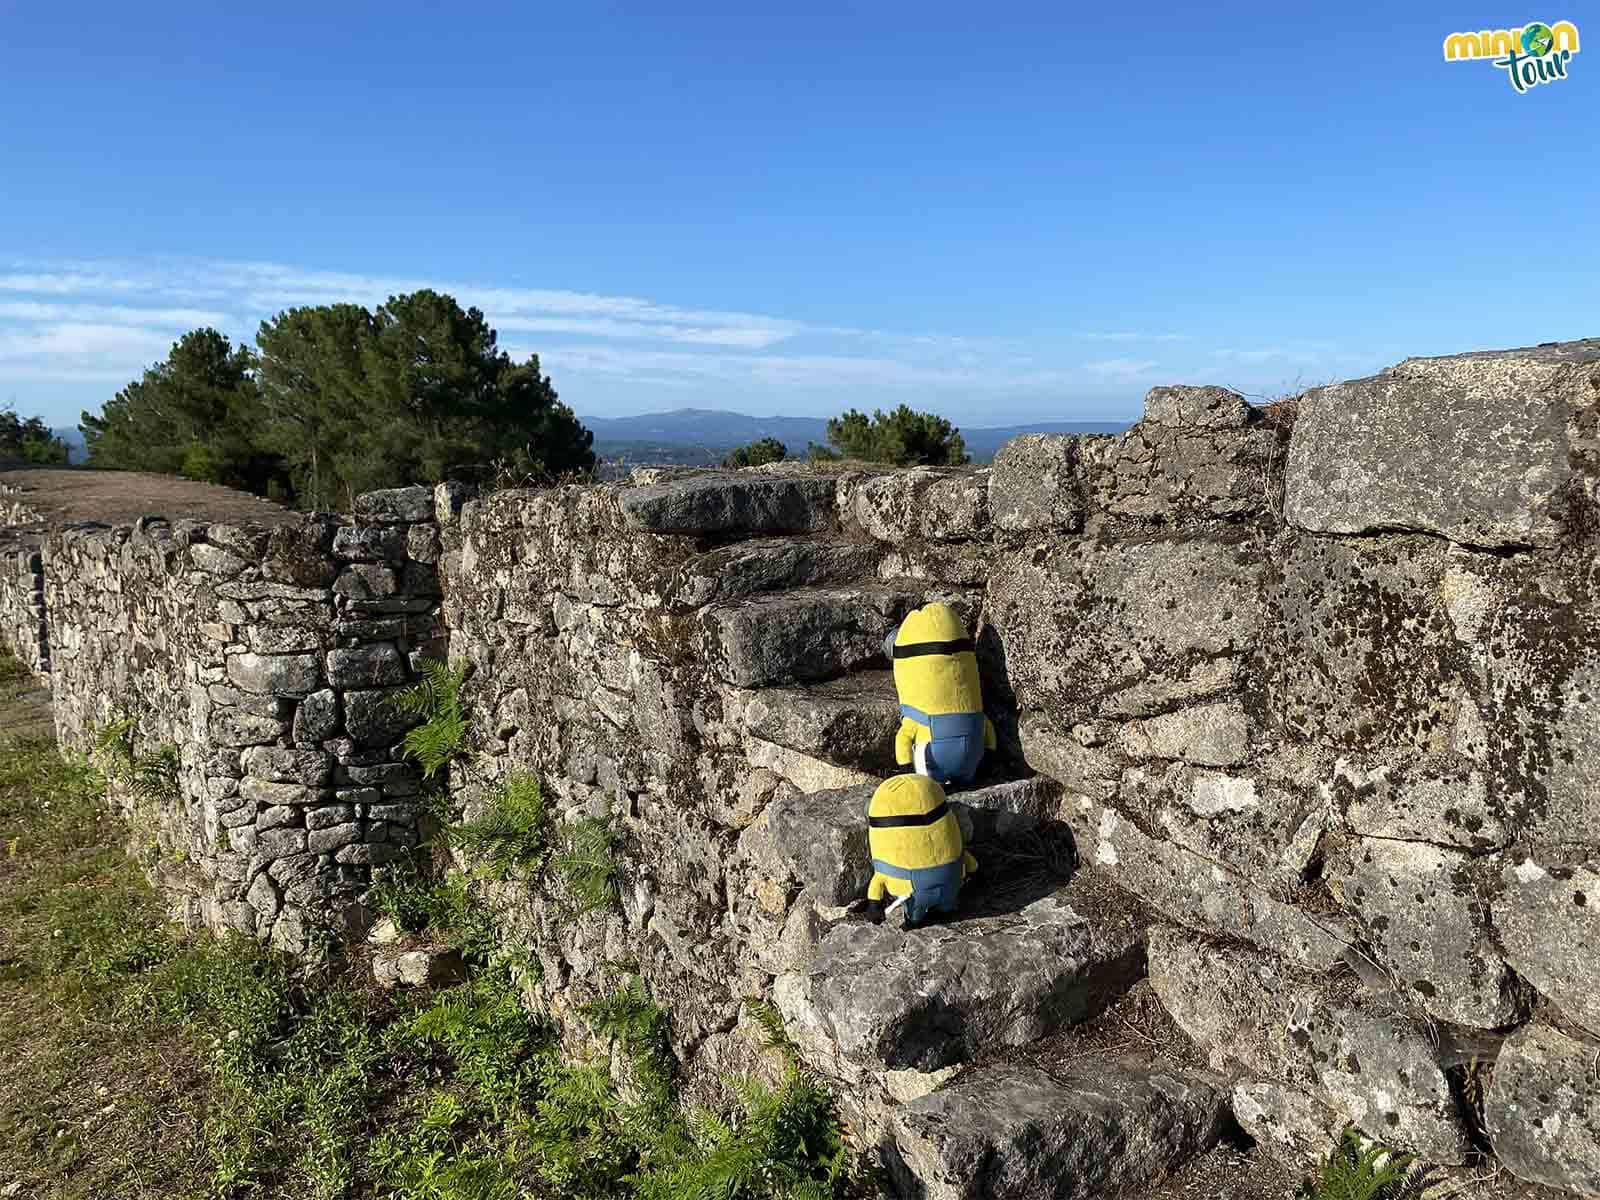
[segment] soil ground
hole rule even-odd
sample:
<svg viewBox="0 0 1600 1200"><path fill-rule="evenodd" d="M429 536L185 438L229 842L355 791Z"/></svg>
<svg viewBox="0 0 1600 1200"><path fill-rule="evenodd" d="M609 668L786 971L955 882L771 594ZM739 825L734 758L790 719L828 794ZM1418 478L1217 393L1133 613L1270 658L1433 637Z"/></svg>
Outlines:
<svg viewBox="0 0 1600 1200"><path fill-rule="evenodd" d="M87 521L116 525L130 523L142 516L164 516L170 520L196 519L214 522L278 524L293 520L297 514L270 501L222 486L156 474L78 469L55 469L0 465L0 487L20 489L17 494L0 495L0 502L18 501L39 513L46 525Z"/></svg>

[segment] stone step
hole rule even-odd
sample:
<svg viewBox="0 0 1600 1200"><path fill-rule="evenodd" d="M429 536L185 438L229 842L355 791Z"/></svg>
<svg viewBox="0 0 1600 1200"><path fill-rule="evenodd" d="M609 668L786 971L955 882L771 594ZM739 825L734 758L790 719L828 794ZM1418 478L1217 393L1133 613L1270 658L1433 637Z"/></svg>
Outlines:
<svg viewBox="0 0 1600 1200"><path fill-rule="evenodd" d="M892 671L882 669L860 671L817 684L731 692L733 720L748 737L835 766L883 777L897 770L894 755L895 738L901 719Z"/></svg>
<svg viewBox="0 0 1600 1200"><path fill-rule="evenodd" d="M820 534L741 541L698 554L675 567L663 588L662 603L671 612L687 612L712 603L725 602L756 594L817 586L869 582L876 579L885 548L872 542L835 535Z"/></svg>
<svg viewBox="0 0 1600 1200"><path fill-rule="evenodd" d="M878 782L809 793L779 792L760 819L781 872L824 905L846 905L863 897L872 874L868 850L867 807ZM951 805L961 825L965 841L980 860L980 871L966 886L979 895L1007 882L983 870L984 855L999 848L996 861L1013 862L1021 845L1050 832L1060 793L1059 786L1041 776L948 793Z"/></svg>
<svg viewBox="0 0 1600 1200"><path fill-rule="evenodd" d="M1093 1197L1137 1195L1216 1143L1227 1122L1227 1090L1211 1080L1162 1068L1137 1059L1086 1057L1049 1072L1022 1063L981 1066L962 1073L946 1086L906 1104L891 1116L885 1163L901 1194L932 1200L1082 1200Z"/></svg>
<svg viewBox="0 0 1600 1200"><path fill-rule="evenodd" d="M780 475L739 472L709 472L655 484L626 488L619 502L626 518L633 527L650 533L713 536L750 535L820 531L838 527L836 482L832 476L798 473Z"/></svg>
<svg viewBox="0 0 1600 1200"><path fill-rule="evenodd" d="M1137 905L1082 874L1066 886L1011 913L956 919L915 929L902 929L896 920L840 923L824 934L807 969L778 977L773 995L807 1062L849 1082L887 1072L940 1072L995 1048L1019 1046L1094 1017L1136 982L1144 972L1144 931Z"/></svg>
<svg viewBox="0 0 1600 1200"><path fill-rule="evenodd" d="M910 610L935 599L950 603L970 626L981 597L979 593L911 580L900 580L871 584L807 588L761 595L709 607L701 613L706 655L726 683L743 688L771 687L798 682L823 681L873 664L884 665L883 640Z"/></svg>

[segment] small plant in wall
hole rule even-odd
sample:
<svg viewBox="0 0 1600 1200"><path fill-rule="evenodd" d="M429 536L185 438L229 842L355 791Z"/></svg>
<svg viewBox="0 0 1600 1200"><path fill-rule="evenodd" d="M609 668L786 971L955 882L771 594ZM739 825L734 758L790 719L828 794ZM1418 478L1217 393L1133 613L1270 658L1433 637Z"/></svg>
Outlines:
<svg viewBox="0 0 1600 1200"><path fill-rule="evenodd" d="M114 709L108 720L93 731L90 758L107 778L124 779L131 774L134 760L133 739L136 722L121 709Z"/></svg>
<svg viewBox="0 0 1600 1200"><path fill-rule="evenodd" d="M562 845L554 864L581 914L608 905L618 895L618 870L614 852L617 838L608 817L589 818L567 825L563 832Z"/></svg>
<svg viewBox="0 0 1600 1200"><path fill-rule="evenodd" d="M1352 1126L1344 1131L1340 1142L1314 1178L1302 1186L1299 1195L1302 1200L1421 1200L1427 1185L1427 1173L1412 1157L1365 1138Z"/></svg>
<svg viewBox="0 0 1600 1200"><path fill-rule="evenodd" d="M170 803L180 796L180 763L178 748L170 743L163 743L152 753L135 757L132 762L130 786L135 796L141 801L152 804Z"/></svg>
<svg viewBox="0 0 1600 1200"><path fill-rule="evenodd" d="M418 762L425 778L431 778L465 750L466 721L461 709L459 691L468 671L468 663L449 664L440 660L425 660L421 666L422 679L398 694L393 703L405 715L420 719L421 723L406 733L404 740L405 752Z"/></svg>
<svg viewBox="0 0 1600 1200"><path fill-rule="evenodd" d="M547 809L538 778L525 772L511 772L489 797L486 809L472 821L446 826L443 836L451 846L464 851L477 860L481 871L495 880L504 880L514 871L531 869L539 864L544 852Z"/></svg>

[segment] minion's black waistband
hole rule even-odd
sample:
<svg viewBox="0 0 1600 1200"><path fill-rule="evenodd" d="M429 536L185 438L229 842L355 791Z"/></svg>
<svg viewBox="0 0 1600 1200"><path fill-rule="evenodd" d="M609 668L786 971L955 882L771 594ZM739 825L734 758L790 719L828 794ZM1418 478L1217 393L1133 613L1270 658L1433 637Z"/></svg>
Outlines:
<svg viewBox="0 0 1600 1200"><path fill-rule="evenodd" d="M931 825L944 817L949 811L948 801L941 801L935 808L926 813L884 816L869 816L868 823L871 828L898 828Z"/></svg>
<svg viewBox="0 0 1600 1200"><path fill-rule="evenodd" d="M947 641L937 641L916 643L904 645L894 645L892 658L899 659L928 655L952 655L957 653L974 651L974 643L969 637Z"/></svg>

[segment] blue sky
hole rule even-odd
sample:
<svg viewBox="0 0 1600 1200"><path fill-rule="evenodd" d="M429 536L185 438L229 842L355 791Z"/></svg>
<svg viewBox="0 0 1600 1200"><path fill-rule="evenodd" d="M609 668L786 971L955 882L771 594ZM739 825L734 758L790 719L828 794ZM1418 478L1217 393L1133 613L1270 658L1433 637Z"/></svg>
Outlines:
<svg viewBox="0 0 1600 1200"><path fill-rule="evenodd" d="M1063 5L829 4L811 4L225 5L0 5L0 402L71 425L198 323L249 339L261 318L289 305L351 299L375 305L392 291L434 285L484 309L514 353L535 352L580 414L610 415L689 406L809 416L906 401L974 426L1022 420L1136 416L1144 390L1160 382L1218 382L1258 396L1373 371L1405 357L1600 334L1600 160L1600 8L1389 5L1152 4L1131 12ZM1563 80L1518 95L1493 65L1442 61L1446 33L1567 19L1594 43Z"/></svg>

